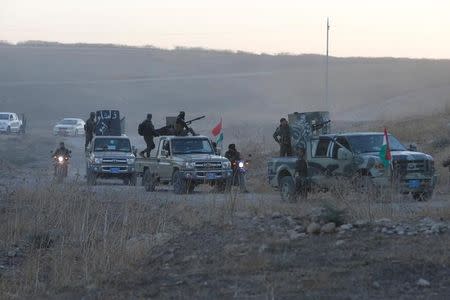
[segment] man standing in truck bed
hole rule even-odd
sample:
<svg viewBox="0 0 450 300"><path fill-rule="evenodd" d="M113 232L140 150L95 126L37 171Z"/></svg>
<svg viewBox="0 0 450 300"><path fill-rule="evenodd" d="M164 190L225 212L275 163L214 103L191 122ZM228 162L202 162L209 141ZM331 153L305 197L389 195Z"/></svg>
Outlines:
<svg viewBox="0 0 450 300"><path fill-rule="evenodd" d="M152 122L152 114L148 113L150 114L147 114L147 118L139 125L138 129L138 133L143 136L146 144L146 149L140 152L141 157L150 157L151 150L152 151L155 147L155 145L153 140L155 136L159 136L155 130L154 126ZM146 156L144 155L147 154Z"/></svg>
<svg viewBox="0 0 450 300"><path fill-rule="evenodd" d="M86 121L84 126L85 134L85 151L93 139L93 137L96 125L95 118L95 112L91 112L90 114L90 118Z"/></svg>
<svg viewBox="0 0 450 300"><path fill-rule="evenodd" d="M292 155L291 134L289 125L286 119L282 118L280 121L280 125L277 128L273 135L274 138L277 143L279 143L280 147L280 157L290 156Z"/></svg>

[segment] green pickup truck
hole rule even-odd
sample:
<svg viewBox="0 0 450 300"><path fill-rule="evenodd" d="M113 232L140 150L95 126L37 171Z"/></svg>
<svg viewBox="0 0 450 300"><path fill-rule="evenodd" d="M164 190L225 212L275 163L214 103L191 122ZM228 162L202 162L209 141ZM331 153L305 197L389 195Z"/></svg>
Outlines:
<svg viewBox="0 0 450 300"><path fill-rule="evenodd" d="M418 152L413 149L407 149L394 135L389 135L389 139L393 165L386 169L379 157L379 153L383 143L384 132L360 132L329 134L329 128L319 128L316 133L311 129L313 124L325 124L322 112L313 112L294 115L290 115L290 125L293 129L293 143L294 147L300 146L306 149L308 168L308 177L306 181L316 190L330 190L336 183L336 179L345 179L359 187L370 185L383 188L389 187L400 193L407 194L412 194L415 199L425 200L431 197L437 180L433 157L427 154ZM292 201L298 197L295 185L295 167L296 157L279 157L270 159L268 163L268 176L270 184L280 191L282 199ZM302 132L307 134L297 134L299 125L296 120L301 120L301 127L311 126Z"/></svg>
<svg viewBox="0 0 450 300"><path fill-rule="evenodd" d="M175 194L182 194L194 192L195 187L201 184L208 184L223 187L228 185L233 175L230 161L223 157L216 155L209 139L204 136L161 136L157 145L155 155L148 158L137 158L135 164L137 174L142 177L142 183L149 192L155 191L157 185L164 185L173 186Z"/></svg>

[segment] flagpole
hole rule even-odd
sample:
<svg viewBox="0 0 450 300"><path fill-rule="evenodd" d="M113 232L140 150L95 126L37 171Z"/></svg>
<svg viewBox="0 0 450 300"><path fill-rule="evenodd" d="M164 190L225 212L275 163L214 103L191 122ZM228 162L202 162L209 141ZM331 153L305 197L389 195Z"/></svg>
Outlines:
<svg viewBox="0 0 450 300"><path fill-rule="evenodd" d="M330 111L329 98L328 80L329 68L329 31L330 27L329 22L329 18L327 18L327 23L326 42L326 63L325 88L326 92L325 90L326 95L325 96L325 100L326 110Z"/></svg>

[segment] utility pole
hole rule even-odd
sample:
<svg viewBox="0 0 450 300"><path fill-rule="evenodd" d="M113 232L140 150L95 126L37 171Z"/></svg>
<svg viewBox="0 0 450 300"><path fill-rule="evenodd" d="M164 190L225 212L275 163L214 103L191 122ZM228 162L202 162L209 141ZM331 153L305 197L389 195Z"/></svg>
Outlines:
<svg viewBox="0 0 450 300"><path fill-rule="evenodd" d="M330 27L329 22L329 18L327 18L327 23L326 42L326 70L325 87L326 91L325 100L326 110L330 111L331 109L329 101L329 97L328 80L328 75L329 69L328 71L329 57L329 33Z"/></svg>

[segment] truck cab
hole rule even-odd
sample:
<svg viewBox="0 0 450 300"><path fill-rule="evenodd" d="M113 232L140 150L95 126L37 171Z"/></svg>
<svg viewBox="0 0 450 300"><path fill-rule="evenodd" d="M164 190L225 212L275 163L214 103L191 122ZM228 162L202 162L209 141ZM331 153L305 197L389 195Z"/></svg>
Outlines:
<svg viewBox="0 0 450 300"><path fill-rule="evenodd" d="M124 135L120 136L95 136L86 152L87 171L86 172L88 185L95 185L98 178L111 179L121 179L126 184L136 185L135 157L130 140L127 136Z"/></svg>
<svg viewBox="0 0 450 300"><path fill-rule="evenodd" d="M154 191L157 185L172 185L175 193L182 194L193 191L195 187L201 184L215 184L226 185L231 180L232 176L231 164L227 158L216 155L209 139L204 136L162 136L159 139L155 155L149 158L138 158L136 162L137 173L142 175L143 179L143 184L148 191Z"/></svg>

